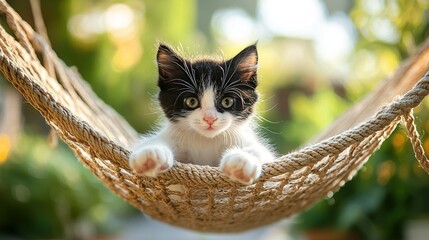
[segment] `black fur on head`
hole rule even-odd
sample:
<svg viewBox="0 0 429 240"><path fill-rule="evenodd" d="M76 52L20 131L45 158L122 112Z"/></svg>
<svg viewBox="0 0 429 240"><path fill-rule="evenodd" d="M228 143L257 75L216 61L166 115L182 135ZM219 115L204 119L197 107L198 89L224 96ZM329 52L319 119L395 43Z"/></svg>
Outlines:
<svg viewBox="0 0 429 240"><path fill-rule="evenodd" d="M238 120L242 120L247 119L252 114L254 105L258 98L258 96L255 90L257 86L257 71L258 57L256 44L249 46L244 49L234 57L226 61L219 61L210 59L206 59L191 61L183 58L165 44L160 44L157 54L157 61L159 78L158 83L160 90L158 97L161 106L166 116L170 121L175 122L188 114L194 110L187 107L185 103L185 98L194 97L200 100L205 89L211 87L215 90L215 105L218 112L223 112L227 111L236 116ZM226 109L222 107L221 100L226 97L230 97L234 99L233 106Z"/></svg>

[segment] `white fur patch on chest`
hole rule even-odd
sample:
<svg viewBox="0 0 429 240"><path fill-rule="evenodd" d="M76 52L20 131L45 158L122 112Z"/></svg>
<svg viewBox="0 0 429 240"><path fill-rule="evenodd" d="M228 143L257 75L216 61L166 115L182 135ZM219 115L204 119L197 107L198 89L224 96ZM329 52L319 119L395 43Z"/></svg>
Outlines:
<svg viewBox="0 0 429 240"><path fill-rule="evenodd" d="M176 150L178 154L176 156L178 161L183 161L196 164L203 165L218 166L223 152L224 152L227 147L224 143L211 139L205 139L197 137L193 139L188 139L188 141L185 145L184 143L175 145L178 147Z"/></svg>

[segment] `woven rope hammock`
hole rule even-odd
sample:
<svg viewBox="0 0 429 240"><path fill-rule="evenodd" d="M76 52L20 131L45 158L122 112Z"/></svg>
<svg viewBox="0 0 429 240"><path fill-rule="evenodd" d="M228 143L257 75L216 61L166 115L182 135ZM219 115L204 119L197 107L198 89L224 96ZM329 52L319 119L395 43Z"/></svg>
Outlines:
<svg viewBox="0 0 429 240"><path fill-rule="evenodd" d="M8 81L21 93L30 104L36 108L61 138L70 147L85 166L115 193L151 217L173 225L195 230L217 232L237 232L265 225L299 212L336 191L358 171L371 155L392 132L401 120L406 127L417 159L424 170L429 173L429 165L414 125L412 111L429 92L429 75L423 76L429 61L429 42L425 43L415 55L405 62L393 77L383 83L371 94L352 108L316 139L317 143L310 145L281 157L274 162L263 165L263 175L254 185L244 186L231 181L218 168L180 163L176 162L173 168L156 178L139 177L133 174L127 163L130 148L137 139L137 134L124 119L97 97L74 69L66 66L56 55L46 40L38 34L11 9L4 0L0 0L0 12L6 16L9 33L0 26L0 70ZM181 185L181 191L173 190L178 188L174 185ZM38 55L44 59L39 61Z"/></svg>

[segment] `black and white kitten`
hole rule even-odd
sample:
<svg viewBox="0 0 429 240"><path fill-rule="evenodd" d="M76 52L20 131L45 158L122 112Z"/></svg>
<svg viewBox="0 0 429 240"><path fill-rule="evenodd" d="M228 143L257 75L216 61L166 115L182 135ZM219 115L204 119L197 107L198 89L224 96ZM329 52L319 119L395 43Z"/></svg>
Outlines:
<svg viewBox="0 0 429 240"><path fill-rule="evenodd" d="M167 120L157 132L144 136L140 143L134 148L129 160L130 165L134 172L141 175L154 177L173 166L174 160L181 162L202 165L219 166L221 170L233 180L245 184L252 184L261 174L261 166L264 162L273 161L274 156L268 145L258 137L253 128L253 120L254 110L258 97L256 90L257 84L257 70L258 56L256 46L252 45L243 50L230 60L220 61L205 58L193 61L182 58L168 46L161 44L158 49L157 60L159 77L158 84L160 90L158 98Z"/></svg>

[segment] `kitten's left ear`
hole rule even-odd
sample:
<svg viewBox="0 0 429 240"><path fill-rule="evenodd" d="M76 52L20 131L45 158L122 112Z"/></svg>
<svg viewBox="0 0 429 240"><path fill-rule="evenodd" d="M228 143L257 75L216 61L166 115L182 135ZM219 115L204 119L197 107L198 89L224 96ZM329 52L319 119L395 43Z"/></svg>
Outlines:
<svg viewBox="0 0 429 240"><path fill-rule="evenodd" d="M231 61L233 66L231 70L232 70L236 69L236 73L240 74L240 79L243 81L247 81L252 80L256 81L256 75L258 63L258 55L257 51L256 44L254 44L249 46L244 49L234 57L228 61Z"/></svg>

